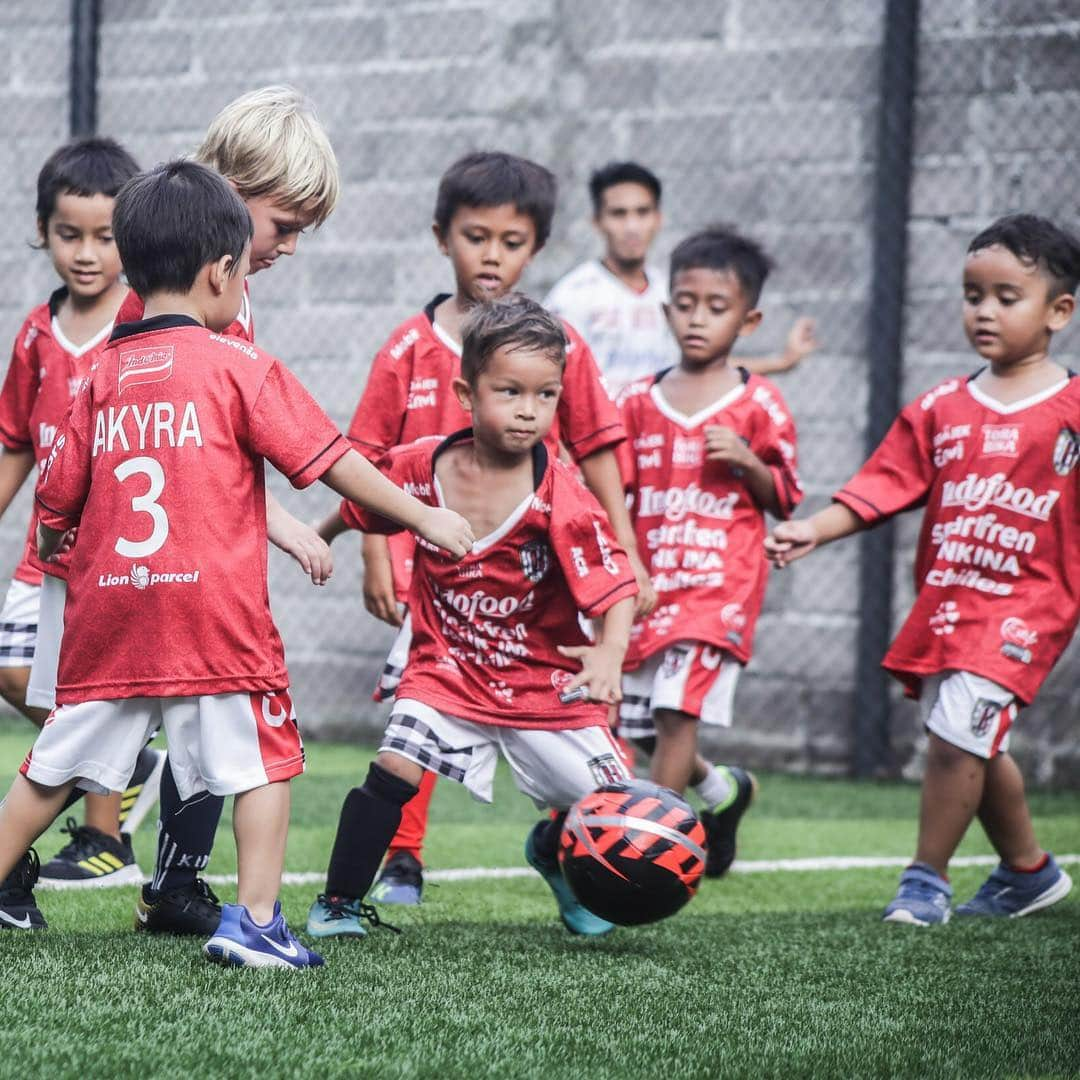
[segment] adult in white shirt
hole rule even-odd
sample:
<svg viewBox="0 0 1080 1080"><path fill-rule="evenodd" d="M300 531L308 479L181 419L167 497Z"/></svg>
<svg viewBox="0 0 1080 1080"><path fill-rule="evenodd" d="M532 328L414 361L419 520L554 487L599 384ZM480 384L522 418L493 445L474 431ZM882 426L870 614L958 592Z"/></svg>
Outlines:
<svg viewBox="0 0 1080 1080"><path fill-rule="evenodd" d="M649 249L662 224L660 178L636 162L611 162L592 174L589 185L594 214L592 222L605 241L605 253L600 260L590 260L573 269L556 283L543 303L578 329L589 345L612 393L634 380L664 368L678 361L678 351L663 310L668 298L667 276L647 261ZM740 360L745 367L762 374L788 370L816 347L813 320L800 317L793 326L781 357Z"/></svg>

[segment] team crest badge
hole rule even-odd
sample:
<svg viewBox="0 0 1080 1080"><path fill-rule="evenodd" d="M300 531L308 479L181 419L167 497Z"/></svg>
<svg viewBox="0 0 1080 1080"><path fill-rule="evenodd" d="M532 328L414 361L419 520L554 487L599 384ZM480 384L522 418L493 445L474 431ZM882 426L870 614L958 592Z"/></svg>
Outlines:
<svg viewBox="0 0 1080 1080"><path fill-rule="evenodd" d="M603 754L588 760L587 765L598 786L613 783L618 783L626 780L626 773L617 760L614 754Z"/></svg>
<svg viewBox="0 0 1080 1080"><path fill-rule="evenodd" d="M672 647L665 651L661 667L661 675L665 678L671 678L678 674L688 659L689 653L687 649L679 647Z"/></svg>
<svg viewBox="0 0 1080 1080"><path fill-rule="evenodd" d="M1053 467L1058 476L1067 476L1077 464L1080 459L1080 433L1066 427L1061 430L1056 440L1053 455Z"/></svg>
<svg viewBox="0 0 1080 1080"><path fill-rule="evenodd" d="M520 551L520 557L523 574L529 582L535 584L541 581L548 573L551 563L551 552L546 542L539 540L533 540L525 544Z"/></svg>
<svg viewBox="0 0 1080 1080"><path fill-rule="evenodd" d="M1001 711L1001 705L988 699L979 698L976 702L972 712L971 725L972 733L979 737L985 736L996 721Z"/></svg>

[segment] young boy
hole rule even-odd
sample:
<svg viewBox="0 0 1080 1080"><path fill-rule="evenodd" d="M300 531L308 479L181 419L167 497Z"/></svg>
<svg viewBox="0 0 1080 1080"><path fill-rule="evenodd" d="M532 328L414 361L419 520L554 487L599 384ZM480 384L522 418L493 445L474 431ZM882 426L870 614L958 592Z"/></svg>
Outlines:
<svg viewBox="0 0 1080 1080"><path fill-rule="evenodd" d="M145 739L162 723L170 743L174 777L182 799L204 789L236 796L234 822L238 852L238 904L227 906L205 951L210 958L241 966L302 968L323 962L291 936L277 902L289 814L289 779L303 771L303 751L289 694L283 651L267 605L264 457L301 489L317 479L403 524L460 558L473 542L467 523L451 511L424 505L394 486L349 446L317 404L279 360L221 333L240 310L250 254L251 219L242 201L217 173L194 162L170 163L130 181L116 198L115 235L130 283L145 300L144 320L117 328L57 436L37 490L39 555L47 560L79 531L73 550L73 589L67 603L55 709L28 755L0 812L0 872L6 872L50 821L75 783L114 791L123 788Z"/></svg>
<svg viewBox="0 0 1080 1080"><path fill-rule="evenodd" d="M647 263L650 248L662 225L660 179L636 161L611 162L591 174L589 184L594 226L605 243L602 259L589 259L556 282L543 304L580 329L609 385L616 390L676 363L680 354L663 315L669 292L663 272ZM752 373L765 374L790 370L817 347L812 319L800 318L792 326L782 356L742 361Z"/></svg>
<svg viewBox="0 0 1080 1080"><path fill-rule="evenodd" d="M451 386L460 372L461 324L470 308L511 291L534 255L544 247L550 233L556 198L555 176L536 163L506 153L471 153L453 164L440 180L432 228L440 251L451 260L456 283L455 294L438 294L421 313L399 327L375 358L349 433L355 447L374 462L394 447L427 435L447 435L469 421ZM601 381L589 348L571 327L565 326L569 344L562 394L548 440L553 452L564 443L607 513L619 543L627 550L641 587L639 610L650 610L653 599L646 572L639 561L624 501L614 448L624 437L618 413ZM364 601L370 613L401 630L390 654L376 697L387 700L394 694L409 647L409 626L397 607L408 595L412 545L409 536L364 538ZM421 849L435 776L426 773L417 796L405 810L400 831L391 844L387 868L373 897L381 902L418 903L422 887ZM357 523L346 510L327 519L320 530L327 540Z"/></svg>
<svg viewBox="0 0 1080 1080"><path fill-rule="evenodd" d="M459 781L479 800L490 803L496 760L501 750L521 792L561 813L538 823L529 835L525 855L555 893L564 925L576 934L601 934L612 927L577 904L562 877L555 854L563 817L573 802L602 783L628 776L606 722L606 706L618 699L620 669L633 616L636 585L625 554L612 537L602 507L550 450L546 438L556 418L567 358L563 325L534 302L514 293L474 308L462 326L461 374L452 380L452 390L473 426L444 438L429 437L391 451L379 463L388 476L427 502L459 509L479 537L467 558L453 566L419 545L408 599L413 629L410 652L381 747L364 783L346 796L324 892L311 906L307 927L315 937L364 934L360 919L379 920L363 901L408 802L427 770ZM392 530L374 515L351 505L350 514L366 532ZM591 645L578 624L578 612L603 621L597 642ZM589 700L576 700L578 687L586 687Z"/></svg>
<svg viewBox="0 0 1080 1080"><path fill-rule="evenodd" d="M18 334L0 397L0 513L4 512L28 475L44 462L76 388L103 349L127 286L122 282L119 256L113 241L111 215L115 194L139 169L130 154L110 138L78 139L53 151L38 175L36 213L40 244L48 252L62 285L29 314ZM42 869L41 878L76 885L142 881L129 838L157 799L163 753L147 748L141 755L129 788L120 796L86 798L86 825L68 819L69 843ZM40 669L39 652L49 653L49 633L39 636L39 622L48 628L57 592L63 597L66 559L44 565L37 557L34 518L31 514L27 540L0 616L0 694L39 727L44 723L52 702L41 700L31 676L32 662ZM19 896L20 882L0 883L0 907Z"/></svg>
<svg viewBox="0 0 1080 1080"><path fill-rule="evenodd" d="M271 267L278 258L294 254L300 237L307 228L323 225L337 204L340 184L336 158L326 134L310 103L291 86L269 86L250 92L231 102L214 118L194 158L224 176L245 202L254 224L250 275ZM224 801L204 791L189 805L180 801L168 767L162 785L158 854L154 877L143 889L135 911L135 928L146 932L207 934L217 925L221 910L211 890L196 874L207 866ZM318 585L326 581L332 565L329 548L308 525L289 515L274 497L268 496L267 532L271 543L294 557ZM254 324L246 283L240 312L224 333L254 343ZM119 313L120 323L142 318L142 302L133 289Z"/></svg>
<svg viewBox="0 0 1080 1080"><path fill-rule="evenodd" d="M779 568L830 542L914 507L926 505L915 564L916 602L883 662L918 700L929 739L915 857L883 915L886 921L922 926L947 922L951 913L950 858L976 815L1002 860L973 898L955 910L962 916L1023 916L1061 900L1071 889L1070 878L1037 842L1024 795L1023 778L1008 750L1010 728L1020 708L1030 702L1076 630L1080 607L1077 537L1080 533L1080 379L1047 356L1051 340L1072 318L1080 275L1080 241L1038 216L1018 215L999 220L972 240L964 263L964 332L986 364L970 377L946 380L906 407L869 460L827 508L806 520L778 524L765 548Z"/></svg>
<svg viewBox="0 0 1080 1080"><path fill-rule="evenodd" d="M702 815L709 841L707 873L723 875L735 857L735 828L753 796L754 780L744 769L709 766L697 753L697 723L731 725L736 678L751 656L754 628L764 595L768 564L761 556L765 512L786 518L803 496L796 470L796 435L790 415L775 385L729 362L733 345L759 325L763 316L757 305L771 263L755 243L727 229L714 227L684 239L672 252L668 319L681 353L678 365L629 387L620 395L627 438L621 454L639 545L648 556L659 604L632 629L619 730L652 753L651 779L681 793L693 781L710 808Z"/></svg>

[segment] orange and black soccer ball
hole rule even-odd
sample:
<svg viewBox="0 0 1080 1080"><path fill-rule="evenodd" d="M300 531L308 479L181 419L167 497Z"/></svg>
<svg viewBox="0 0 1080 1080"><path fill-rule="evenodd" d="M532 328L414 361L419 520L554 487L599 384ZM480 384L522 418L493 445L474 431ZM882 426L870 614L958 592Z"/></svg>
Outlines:
<svg viewBox="0 0 1080 1080"><path fill-rule="evenodd" d="M619 925L639 925L666 918L682 908L695 894L705 869L705 831L690 805L674 791L646 781L629 781L607 784L579 800L568 812L561 834L559 857L564 876L578 901L596 915Z"/></svg>

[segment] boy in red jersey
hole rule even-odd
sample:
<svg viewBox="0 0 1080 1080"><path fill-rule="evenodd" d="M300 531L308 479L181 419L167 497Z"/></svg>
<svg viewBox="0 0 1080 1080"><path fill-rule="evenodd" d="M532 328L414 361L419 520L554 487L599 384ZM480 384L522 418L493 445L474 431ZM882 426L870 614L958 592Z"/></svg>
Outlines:
<svg viewBox="0 0 1080 1080"><path fill-rule="evenodd" d="M346 795L325 889L312 905L306 926L313 936L363 935L362 919L379 920L364 901L406 806L427 770L459 781L480 801L491 802L495 764L501 751L521 792L561 812L538 823L529 836L525 855L554 891L564 924L574 933L601 934L612 928L576 903L560 873L555 851L563 817L574 801L604 782L628 776L607 724L607 705L618 700L620 670L633 615L636 584L626 556L613 538L601 506L558 458L545 437L555 421L567 357L565 331L557 319L531 300L513 293L473 309L464 324L461 372L451 387L473 426L444 438L431 437L394 449L379 462L388 476L431 504L458 508L481 537L464 560L452 566L419 545L408 599L413 627L411 647L379 754L363 785ZM392 530L370 513L350 505L349 515L368 532ZM578 623L578 611L602 623L596 644L589 642ZM575 700L582 686L591 700Z"/></svg>
<svg viewBox="0 0 1080 1080"><path fill-rule="evenodd" d="M639 546L648 556L658 606L632 629L619 730L652 753L651 779L680 792L693 782L709 807L702 815L709 840L707 874L720 877L734 860L736 826L754 794L754 779L745 769L711 766L697 752L698 722L730 726L736 679L751 655L755 623L763 600L768 564L761 556L765 512L786 518L802 496L796 469L796 430L778 390L769 380L728 362L736 340L757 328L763 315L756 305L771 264L756 243L716 226L685 239L672 251L668 318L681 354L679 365L627 386L620 397L627 441L620 450Z"/></svg>
<svg viewBox="0 0 1080 1080"><path fill-rule="evenodd" d="M421 313L399 327L376 356L349 431L354 446L374 462L394 447L431 434L446 435L465 426L469 420L451 386L460 372L461 322L472 307L513 290L524 269L548 239L555 207L556 181L550 171L535 163L506 153L472 153L455 162L440 179L432 229L441 252L451 260L456 283L455 294L438 294ZM564 323L568 341L563 390L548 441L553 452L562 443L580 467L582 475L606 511L619 542L626 550L640 582L639 609L652 607L651 586L640 562L624 503L614 447L625 437L617 410L602 383L591 351L574 329ZM409 647L409 628L398 608L408 594L412 547L409 536L385 537L375 535L364 537L364 601L370 613L401 630L390 654L376 696L384 700L393 697ZM405 810L400 831L391 845L387 868L373 896L383 902L417 903L422 889L421 850L435 778L432 772L422 778L419 794ZM319 530L328 539L359 523L345 510L330 517Z"/></svg>
<svg viewBox="0 0 1080 1080"><path fill-rule="evenodd" d="M193 162L175 162L131 180L117 197L113 224L128 278L147 304L142 322L118 326L58 433L37 490L39 555L50 559L78 527L56 693L58 701L0 810L0 872L6 873L51 820L74 785L122 790L146 739L161 723L170 742L176 786L183 799L203 790L234 796L239 875L238 905L226 905L206 955L236 965L298 968L322 963L291 936L277 901L290 806L287 780L303 771L303 752L289 695L283 650L267 605L264 458L302 489L317 478L461 557L473 542L467 523L451 511L422 504L390 483L350 447L318 405L280 362L244 342L213 332L230 324L241 305L253 227L244 203L218 174ZM32 914L6 911L8 925L33 926Z"/></svg>
<svg viewBox="0 0 1080 1080"><path fill-rule="evenodd" d="M916 853L884 915L884 920L922 926L947 922L951 913L950 858L976 815L1002 861L973 898L955 910L963 916L1021 916L1055 903L1070 892L1071 879L1037 843L1018 766L1008 753L1009 731L1019 709L1030 702L1072 637L1080 614L1080 467L1080 379L1047 356L1052 336L1069 324L1080 279L1080 241L1038 216L1016 215L1000 220L972 239L964 266L964 324L968 339L987 364L970 377L948 379L906 407L864 467L835 495L833 505L805 520L779 524L765 544L768 555L781 567L825 544L914 507L926 505L916 560L914 606L883 662L918 700L929 738Z"/></svg>
<svg viewBox="0 0 1080 1080"><path fill-rule="evenodd" d="M122 185L139 171L128 151L110 139L92 138L74 141L57 149L44 164L37 178L37 224L41 245L49 254L63 285L27 317L15 340L12 358L0 395L0 513L4 512L28 475L43 464L76 389L107 341L117 310L127 290L112 235L112 201ZM0 694L40 728L52 707L51 684L44 700L31 671L47 673L53 636L48 629L61 615L66 568L64 559L45 565L37 557L34 518L31 514L27 539L0 617ZM87 798L85 826L68 819L69 843L41 869L41 877L71 884L141 881L129 837L157 799L163 754L146 748L124 795ZM6 894L26 884L12 881L0 884L0 904L17 898Z"/></svg>

